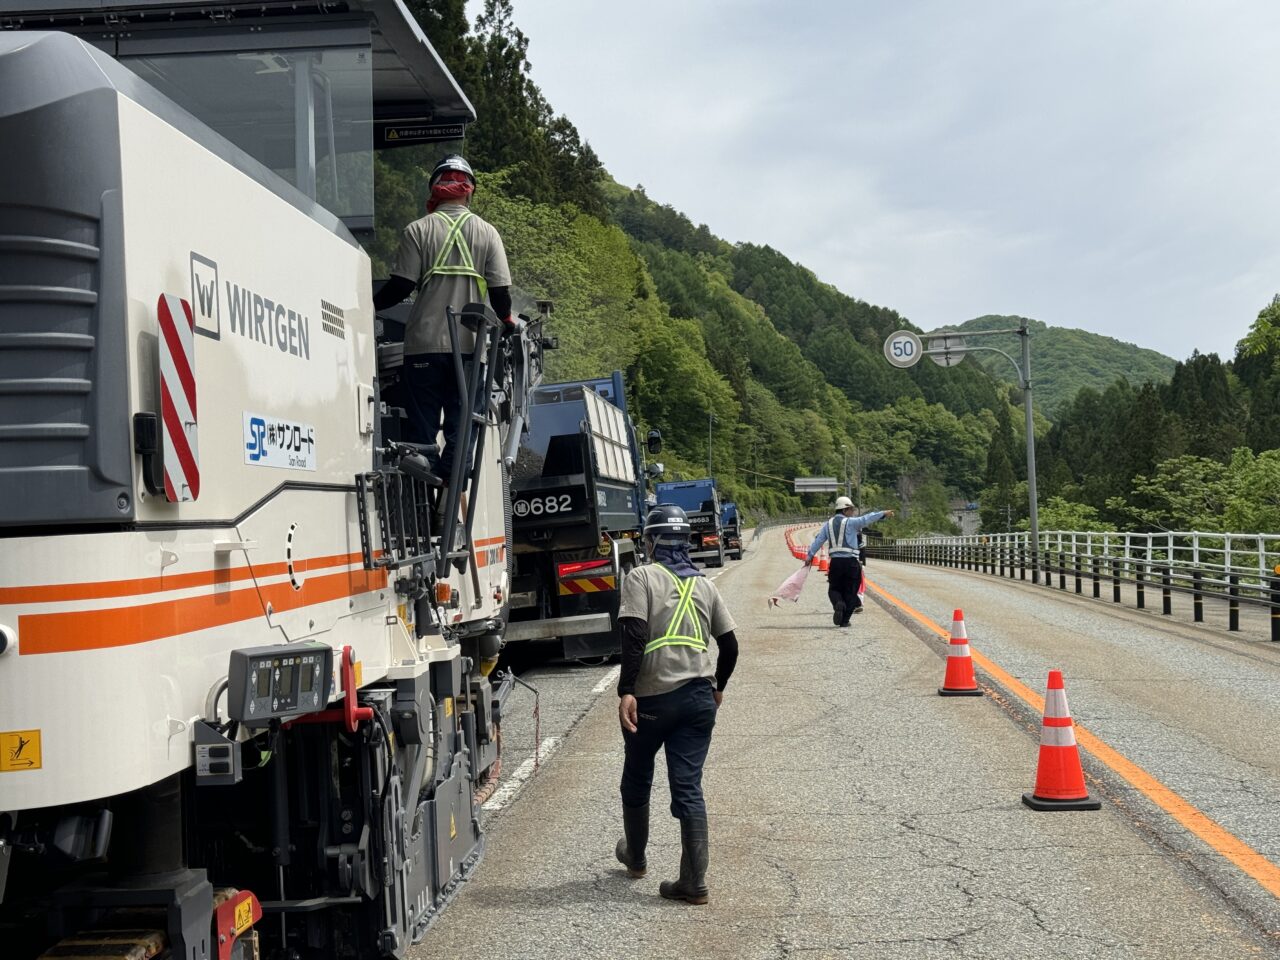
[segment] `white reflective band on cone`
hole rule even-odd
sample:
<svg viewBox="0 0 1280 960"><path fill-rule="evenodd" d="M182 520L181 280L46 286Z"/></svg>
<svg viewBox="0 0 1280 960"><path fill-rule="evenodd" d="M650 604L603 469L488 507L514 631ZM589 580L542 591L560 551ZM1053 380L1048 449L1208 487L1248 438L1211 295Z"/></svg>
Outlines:
<svg viewBox="0 0 1280 960"><path fill-rule="evenodd" d="M962 639L967 640L967 632L964 621L953 622L951 634L951 639Z"/></svg>
<svg viewBox="0 0 1280 960"><path fill-rule="evenodd" d="M1076 740L1074 736L1074 729L1071 725L1066 727L1042 726L1041 746L1064 747L1071 747L1076 745Z"/></svg>
<svg viewBox="0 0 1280 960"><path fill-rule="evenodd" d="M1065 690L1061 689L1050 689L1046 691L1044 717L1069 718L1070 716Z"/></svg>
<svg viewBox="0 0 1280 960"><path fill-rule="evenodd" d="M948 653L948 658L955 657L970 657L970 649L967 643L965 644L953 644L949 646Z"/></svg>

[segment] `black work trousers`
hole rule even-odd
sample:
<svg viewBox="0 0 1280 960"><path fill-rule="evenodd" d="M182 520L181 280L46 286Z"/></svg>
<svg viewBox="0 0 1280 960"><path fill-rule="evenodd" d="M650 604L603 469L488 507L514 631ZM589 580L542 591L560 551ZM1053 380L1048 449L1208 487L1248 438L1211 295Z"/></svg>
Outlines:
<svg viewBox="0 0 1280 960"><path fill-rule="evenodd" d="M411 427L411 442L435 445L443 428L443 445L440 453L428 455L427 460L434 471L448 483L460 427L461 399L458 394L452 354L431 353L404 356L404 393L407 414Z"/></svg>
<svg viewBox="0 0 1280 960"><path fill-rule="evenodd" d="M664 747L671 797L671 814L678 819L706 818L706 808L702 788L702 774L717 713L711 680L695 679L668 693L637 698L638 718L636 733L623 730L625 755L621 784L622 803L628 807L640 807L649 803L657 751Z"/></svg>
<svg viewBox="0 0 1280 960"><path fill-rule="evenodd" d="M839 600L843 605L843 623L848 623L853 611L862 604L857 592L861 581L861 565L857 556L837 556L830 559L828 576L829 582L828 594L834 610Z"/></svg>

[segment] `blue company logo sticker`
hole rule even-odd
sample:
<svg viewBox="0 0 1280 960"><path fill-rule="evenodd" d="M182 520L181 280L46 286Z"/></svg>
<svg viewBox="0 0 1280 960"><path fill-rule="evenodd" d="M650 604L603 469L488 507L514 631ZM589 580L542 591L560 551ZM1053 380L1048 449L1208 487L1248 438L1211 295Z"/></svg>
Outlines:
<svg viewBox="0 0 1280 960"><path fill-rule="evenodd" d="M243 417L244 463L248 465L312 471L316 470L316 434L314 426L277 417L268 416L245 411Z"/></svg>

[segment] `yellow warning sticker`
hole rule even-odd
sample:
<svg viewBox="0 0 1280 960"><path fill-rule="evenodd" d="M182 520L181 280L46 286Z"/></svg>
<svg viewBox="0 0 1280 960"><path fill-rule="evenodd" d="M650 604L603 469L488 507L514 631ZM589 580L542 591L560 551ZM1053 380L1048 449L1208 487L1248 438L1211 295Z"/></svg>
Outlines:
<svg viewBox="0 0 1280 960"><path fill-rule="evenodd" d="M354 680L357 690L363 686L363 678L362 661L356 660L353 665L354 673Z"/></svg>
<svg viewBox="0 0 1280 960"><path fill-rule="evenodd" d="M235 935L239 936L253 924L253 907L252 900L247 897L242 901L235 906L234 924Z"/></svg>
<svg viewBox="0 0 1280 960"><path fill-rule="evenodd" d="M42 765L41 730L24 730L0 732L0 772L13 772L40 769Z"/></svg>
<svg viewBox="0 0 1280 960"><path fill-rule="evenodd" d="M450 840L455 839L457 835L455 815L451 811L450 820Z"/></svg>
<svg viewBox="0 0 1280 960"><path fill-rule="evenodd" d="M452 717L453 713L453 698L449 697L444 700L445 717Z"/></svg>

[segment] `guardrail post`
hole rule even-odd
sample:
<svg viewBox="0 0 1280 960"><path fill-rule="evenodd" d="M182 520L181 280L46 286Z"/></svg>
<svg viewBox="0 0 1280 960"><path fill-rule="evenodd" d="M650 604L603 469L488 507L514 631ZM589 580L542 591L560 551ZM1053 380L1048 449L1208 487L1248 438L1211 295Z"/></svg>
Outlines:
<svg viewBox="0 0 1280 960"><path fill-rule="evenodd" d="M1141 610L1145 608L1145 596L1143 576L1144 572L1142 563L1135 563L1134 566L1136 578L1136 608Z"/></svg>
<svg viewBox="0 0 1280 960"><path fill-rule="evenodd" d="M1095 599L1100 599L1100 589L1101 585L1100 578L1100 557L1096 554L1091 556L1091 565L1092 597Z"/></svg>
<svg viewBox="0 0 1280 960"><path fill-rule="evenodd" d="M1111 573L1113 602L1117 604L1121 603L1121 588L1120 567L1121 561L1119 556L1111 558Z"/></svg>
<svg viewBox="0 0 1280 960"><path fill-rule="evenodd" d="M1025 544L1019 543L1018 548L1018 562L1020 574L1018 578L1024 582L1027 578L1026 551Z"/></svg>
<svg viewBox="0 0 1280 960"><path fill-rule="evenodd" d="M1228 576L1229 586L1228 592L1229 600L1229 631L1239 631L1239 576L1233 573Z"/></svg>
<svg viewBox="0 0 1280 960"><path fill-rule="evenodd" d="M1081 564L1080 556L1077 552L1074 557L1074 592L1078 595L1082 593Z"/></svg>
<svg viewBox="0 0 1280 960"><path fill-rule="evenodd" d="M1057 555L1058 559L1059 590L1066 590L1066 570L1065 555L1063 551L1059 550Z"/></svg>
<svg viewBox="0 0 1280 960"><path fill-rule="evenodd" d="M1193 621L1197 623L1203 622L1203 608L1202 575L1201 571L1197 569L1192 572L1193 588Z"/></svg>
<svg viewBox="0 0 1280 960"><path fill-rule="evenodd" d="M1172 615L1171 596L1171 567L1165 566L1161 570L1162 604L1162 615Z"/></svg>
<svg viewBox="0 0 1280 960"><path fill-rule="evenodd" d="M1006 555L1005 551L1006 545L1004 541L1001 541L998 546L999 568L999 577L1004 578L1006 574Z"/></svg>

